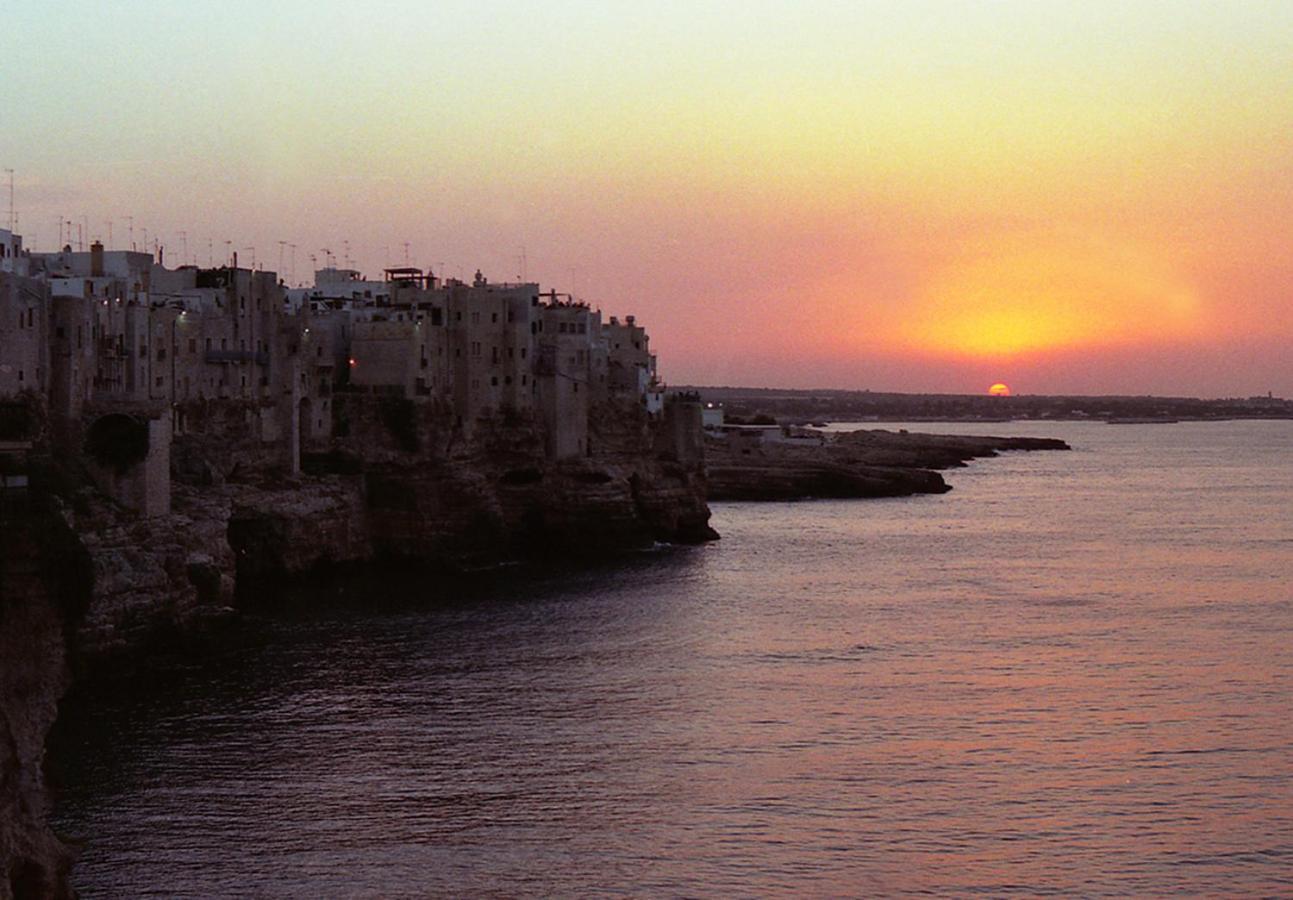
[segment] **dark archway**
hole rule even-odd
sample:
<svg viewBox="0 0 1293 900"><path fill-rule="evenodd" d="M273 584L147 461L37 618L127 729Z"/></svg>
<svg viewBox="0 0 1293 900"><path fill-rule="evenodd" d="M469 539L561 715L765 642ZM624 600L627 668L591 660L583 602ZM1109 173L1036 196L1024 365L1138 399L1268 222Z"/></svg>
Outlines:
<svg viewBox="0 0 1293 900"><path fill-rule="evenodd" d="M98 464L122 474L145 460L149 450L149 437L147 424L129 415L117 413L103 416L93 422L87 431L84 446L85 452Z"/></svg>

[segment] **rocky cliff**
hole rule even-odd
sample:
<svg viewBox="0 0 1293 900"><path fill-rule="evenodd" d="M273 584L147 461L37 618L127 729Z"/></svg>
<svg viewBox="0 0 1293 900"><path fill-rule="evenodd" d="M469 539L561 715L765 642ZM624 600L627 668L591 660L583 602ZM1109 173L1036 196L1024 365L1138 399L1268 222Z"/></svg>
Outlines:
<svg viewBox="0 0 1293 900"><path fill-rule="evenodd" d="M577 458L549 459L535 424L524 419L481 421L469 436L450 426L442 411L396 398L337 397L341 436L305 455L303 475L287 478L269 457L264 466L249 465L246 453L229 453L216 433L191 434L177 440L171 515L145 519L110 502L63 464L54 480L65 505L65 519L83 548L92 574L71 647L74 664L82 666L199 629L232 613L240 602L238 585L285 579L339 565L361 565L383 558L439 570L461 570L542 554L593 556L665 542L692 543L713 539L699 454L669 438L670 421L650 418L635 404L602 411L590 433L591 453Z"/></svg>
<svg viewBox="0 0 1293 900"><path fill-rule="evenodd" d="M0 550L0 898L71 896L67 875L72 856L45 824L50 803L43 772L46 735L56 719L58 703L70 682L67 633L70 624L79 618L90 576L88 559L57 511L42 508L0 509L4 545Z"/></svg>
<svg viewBox="0 0 1293 900"><path fill-rule="evenodd" d="M693 543L712 539L701 461L657 440L660 426L634 405L608 412L593 430L590 455L553 461L545 456L540 435L528 421L481 422L469 441L448 429L433 410L369 398L339 398L338 411L348 428L325 452L306 457L307 476L292 484L231 487L232 508L228 534L241 579L290 576L326 564L366 562L378 558L397 559L435 568L461 570L539 554L591 556L664 542Z"/></svg>

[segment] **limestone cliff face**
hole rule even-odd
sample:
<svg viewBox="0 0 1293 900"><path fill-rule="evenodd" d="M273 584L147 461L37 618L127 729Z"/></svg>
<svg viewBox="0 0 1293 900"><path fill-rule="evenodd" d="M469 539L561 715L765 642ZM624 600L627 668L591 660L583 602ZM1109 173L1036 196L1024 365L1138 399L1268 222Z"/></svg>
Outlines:
<svg viewBox="0 0 1293 900"><path fill-rule="evenodd" d="M194 439L178 455L171 515L147 519L116 506L85 486L68 496L65 517L83 548L93 576L73 640L73 660L81 667L198 629L235 611L238 584L288 578L337 565L352 565L390 558L433 568L462 570L535 555L591 556L665 542L690 543L712 539L702 461L695 449L672 435L693 431L686 422L648 417L636 404L603 410L590 431L590 453L576 458L549 459L534 421L521 418L482 420L468 434L449 426L444 411L394 398L338 397L338 415L345 423L344 436L306 456L306 474L289 479L274 469L277 459L257 469L212 438L210 454Z"/></svg>
<svg viewBox="0 0 1293 900"><path fill-rule="evenodd" d="M78 624L74 649L87 661L118 653L126 653L190 629L228 609L233 591L234 559L227 537L230 503L221 491L197 493L180 488L176 493L173 513L166 517L143 518L87 497L68 516L90 561L93 579L85 612Z"/></svg>
<svg viewBox="0 0 1293 900"><path fill-rule="evenodd" d="M378 558L397 558L437 568L464 569L537 554L592 555L645 546L661 541L688 543L716 538L709 526L703 472L699 458L688 458L657 434L662 426L633 406L608 411L591 436L592 454L555 461L544 456L541 434L525 419L483 421L467 436L445 427L446 420L433 410L384 399L362 397L338 399L338 415L347 422L346 434L327 452L307 458L307 468L317 473L275 490L239 488L228 532L240 578L288 576L326 564L363 562Z"/></svg>
<svg viewBox="0 0 1293 900"><path fill-rule="evenodd" d="M0 518L4 534L3 556L0 560L0 900L16 897L71 897L68 875L71 855L45 824L50 800L44 781L43 766L46 737L55 720L59 701L70 682L66 636L69 622L76 618L88 576L88 565L71 534L57 517L43 512Z"/></svg>

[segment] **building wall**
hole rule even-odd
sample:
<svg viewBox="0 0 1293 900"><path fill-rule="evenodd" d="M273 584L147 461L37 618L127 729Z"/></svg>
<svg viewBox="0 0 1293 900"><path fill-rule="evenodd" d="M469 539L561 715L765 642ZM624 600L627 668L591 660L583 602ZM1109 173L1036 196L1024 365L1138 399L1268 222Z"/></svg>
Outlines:
<svg viewBox="0 0 1293 900"><path fill-rule="evenodd" d="M541 368L537 371L542 417L549 455L557 459L588 454L588 418L593 392L591 377L593 366L593 350L600 332L598 316L584 304L555 302L539 307L538 349Z"/></svg>
<svg viewBox="0 0 1293 900"><path fill-rule="evenodd" d="M6 229L0 229L0 272L23 276L30 274L29 259L23 249L22 237Z"/></svg>
<svg viewBox="0 0 1293 900"><path fill-rule="evenodd" d="M29 383L48 394L57 415L76 416L88 405L127 402L141 409L170 409L176 435L218 421L205 404L235 403L250 434L259 434L268 455L294 466L302 448L322 447L332 433L332 391L338 385L395 390L418 401L439 403L450 427L469 437L479 422L501 416L537 417L554 458L589 454L589 416L602 402L628 393L656 411L663 400L645 330L630 317L603 324L599 310L539 293L538 284L492 284L479 275L472 284L435 279L411 270L388 282L367 282L353 272L327 273L316 291L337 301L289 308L286 289L274 273L231 267L166 269L145 253L106 251L96 243L90 251L22 255L34 273L21 293L12 274L0 283L0 342L5 352L0 370L0 395ZM19 247L21 239L9 236L9 247Z"/></svg>
<svg viewBox="0 0 1293 900"><path fill-rule="evenodd" d="M12 395L25 390L33 390L44 394L47 389L48 317L49 295L47 286L39 281L0 271L0 349L0 396Z"/></svg>

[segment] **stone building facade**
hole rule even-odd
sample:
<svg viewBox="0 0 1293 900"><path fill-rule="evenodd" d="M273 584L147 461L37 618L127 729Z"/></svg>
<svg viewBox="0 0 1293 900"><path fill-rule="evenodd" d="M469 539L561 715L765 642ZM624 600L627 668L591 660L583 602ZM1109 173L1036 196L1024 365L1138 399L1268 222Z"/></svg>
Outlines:
<svg viewBox="0 0 1293 900"><path fill-rule="evenodd" d="M524 421L540 429L550 458L589 455L589 416L611 400L641 403L651 412L659 387L646 333L632 317L603 324L600 311L530 283L491 283L478 272L473 282L444 281L414 268L390 269L382 282L365 281L357 272L324 269L322 283L293 297L274 273L238 267L236 254L229 266L167 268L147 253L107 250L97 242L87 251L30 252L8 232L0 234L0 400L31 390L42 397L71 439L80 440L104 416L133 416L155 449L140 472L157 479L158 459L169 458L169 441L208 437L236 444L245 462L298 472L302 452L327 449L333 430L336 391L398 396L432 406L454 432L469 441L481 425ZM105 489L128 505L164 513L155 491L105 475Z"/></svg>

